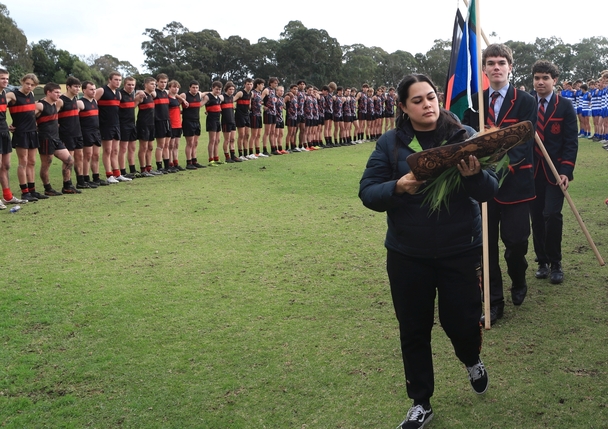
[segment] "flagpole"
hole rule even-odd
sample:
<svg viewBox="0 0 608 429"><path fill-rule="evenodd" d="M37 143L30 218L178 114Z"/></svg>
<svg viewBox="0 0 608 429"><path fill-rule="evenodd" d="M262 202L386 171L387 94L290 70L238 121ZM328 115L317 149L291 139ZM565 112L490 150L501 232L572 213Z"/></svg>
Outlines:
<svg viewBox="0 0 608 429"><path fill-rule="evenodd" d="M484 309L484 326L486 330L491 329L490 300L490 285L489 262L489 248L488 225L488 213L487 202L481 203L482 215L482 257ZM477 65L477 76L479 124L479 131L483 131L485 122L483 89L482 78L482 69L479 62L482 57L481 48L481 40L476 36L476 47L478 63ZM475 11L476 27L481 34L481 24L479 8L480 0L475 0ZM468 7L468 0L463 0L466 6Z"/></svg>

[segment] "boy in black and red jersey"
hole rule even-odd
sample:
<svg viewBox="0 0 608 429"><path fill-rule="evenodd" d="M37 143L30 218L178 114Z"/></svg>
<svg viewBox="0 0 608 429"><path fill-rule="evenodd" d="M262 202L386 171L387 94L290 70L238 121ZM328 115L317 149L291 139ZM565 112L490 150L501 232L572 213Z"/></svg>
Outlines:
<svg viewBox="0 0 608 429"><path fill-rule="evenodd" d="M142 177L152 177L156 175L162 175L163 173L159 171L153 171L151 165L151 161L156 128L154 119L155 115L155 105L154 101L156 85L156 79L149 77L144 80L144 89L142 99L139 105L136 124L137 134L139 141L139 148L138 155Z"/></svg>
<svg viewBox="0 0 608 429"><path fill-rule="evenodd" d="M35 112L38 129L39 151L41 160L40 175L47 196L58 196L63 194L53 189L50 183L49 170L54 156L63 162L62 170L63 182L63 189L72 194L81 193L73 185L71 181L71 169L73 165L73 158L59 137L59 131L58 116L56 104L61 96L61 87L57 84L51 82L46 84L44 88L45 97L40 100L36 103L36 112Z"/></svg>
<svg viewBox="0 0 608 429"><path fill-rule="evenodd" d="M179 142L181 138L183 129L182 126L181 110L180 106L187 106L188 104L184 94L179 94L180 85L177 80L173 80L168 83L169 93L169 116L171 128L171 137L167 145L166 150L167 156L162 157L169 160L163 167L171 173L177 172L186 170L179 165L178 156Z"/></svg>
<svg viewBox="0 0 608 429"><path fill-rule="evenodd" d="M236 157L235 148L235 138L236 128L234 104L233 96L235 91L235 85L230 80L224 85L223 94L222 93L224 99L221 105L222 112L221 117L221 124L224 140L223 147L226 163L242 162L243 161Z"/></svg>
<svg viewBox="0 0 608 429"><path fill-rule="evenodd" d="M62 94L55 104L58 112L59 138L65 146L74 160L74 169L77 179L76 189L88 189L89 187L84 181L84 177L82 173L83 151L83 141L79 118L79 113L84 107L82 101L78 99L78 95L81 89L81 84L80 80L71 76L66 81L66 93ZM63 188L62 193L79 193L70 188Z"/></svg>
<svg viewBox="0 0 608 429"><path fill-rule="evenodd" d="M120 94L119 90L122 80L122 75L115 71L110 73L109 77L108 84L96 90L95 97L97 101L99 110L99 123L103 149L102 156L102 160L106 174L106 179L109 184L115 184L121 181L130 181L120 175L120 171L118 161L118 154L120 142L120 122L119 118L120 98Z"/></svg>
<svg viewBox="0 0 608 429"><path fill-rule="evenodd" d="M99 111L97 102L95 98L96 91L96 87L94 83L90 81L86 81L82 83L83 96L81 100L83 103L83 108L79 113L80 125L83 138L83 166L82 173L84 176L84 181L88 184L89 188L95 189L99 186L107 186L109 182L100 178L99 171L99 153L101 145L101 136L99 126ZM89 168L92 171L93 179L91 182L89 175Z"/></svg>
<svg viewBox="0 0 608 429"><path fill-rule="evenodd" d="M169 117L169 103L168 92L166 89L168 81L168 76L163 73L156 76L156 87L154 99L155 107L154 111L155 119L155 135L157 144L155 156L157 171L166 174L170 172L163 167L163 160L168 164L168 159L163 157L168 155L165 150L171 137L171 127Z"/></svg>
<svg viewBox="0 0 608 429"><path fill-rule="evenodd" d="M233 101L236 102L235 117L235 121L238 134L237 142L239 153L239 159L242 161L250 160L247 158L248 152L249 128L250 127L249 114L251 99L251 91L253 87L253 79L247 78L245 81L245 86L234 95Z"/></svg>
<svg viewBox="0 0 608 429"><path fill-rule="evenodd" d="M206 125L206 129L209 135L209 147L208 145L209 166L217 166L223 164L219 159L218 153L221 128L221 105L225 98L221 95L223 84L219 81L214 81L212 84L212 88L211 92L206 93L201 100L201 105L205 105L207 114Z"/></svg>
<svg viewBox="0 0 608 429"><path fill-rule="evenodd" d="M0 209L6 209L6 204L25 204L28 200L19 199L14 196L10 189L8 172L10 168L11 162L12 144L8 125L6 121L7 99L7 95L5 91L9 82L9 74L7 70L0 68L0 159L0 183L3 195L0 201Z"/></svg>
<svg viewBox="0 0 608 429"><path fill-rule="evenodd" d="M126 77L123 81L123 87L120 91L119 117L120 129L120 137L118 157L118 162L120 171L120 175L127 179L131 179L140 176L135 167L135 157L137 134L135 122L135 108L143 98L143 91L135 92L136 80L132 77ZM126 172L125 155L129 168L129 173Z"/></svg>
<svg viewBox="0 0 608 429"><path fill-rule="evenodd" d="M9 128L13 133L12 145L16 150L18 157L19 163L17 175L22 193L22 199L30 201L34 201L50 198L35 191L35 162L37 149L39 145L36 128L36 119L35 114L36 108L36 104L33 91L39 82L37 76L33 74L26 74L20 81L22 85L20 89L6 95L13 123Z"/></svg>
<svg viewBox="0 0 608 429"><path fill-rule="evenodd" d="M204 95L199 90L199 82L194 80L189 83L189 90L185 95L185 99L188 104L185 104L182 113L182 127L184 136L186 140L185 156L187 164L185 169L194 170L207 167L197 162L197 156L198 140L201 133L200 115L201 101Z"/></svg>

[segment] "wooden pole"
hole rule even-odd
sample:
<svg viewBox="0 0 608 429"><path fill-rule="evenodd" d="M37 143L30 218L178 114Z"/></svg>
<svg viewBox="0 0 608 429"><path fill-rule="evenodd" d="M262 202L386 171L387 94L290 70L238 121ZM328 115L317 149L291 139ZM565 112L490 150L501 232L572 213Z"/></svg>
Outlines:
<svg viewBox="0 0 608 429"><path fill-rule="evenodd" d="M587 229L567 190L561 183L561 178L546 149L542 141L537 133L535 133L535 140L552 172L557 182L560 183L560 187L572 211L578 222L581 229L586 237L588 242L594 253L600 265L604 267L605 263Z"/></svg>
<svg viewBox="0 0 608 429"><path fill-rule="evenodd" d="M487 203L481 203L482 217L482 270L484 305L484 326L486 330L491 329L490 301L489 248L488 225L488 214ZM482 68L479 62L482 56L481 49L481 43L479 37L476 37L476 47L478 62L477 66L478 70L477 76L478 80L477 84L478 92L479 130L482 131L485 123L483 90L482 77ZM481 30L479 6L480 0L475 0L476 29ZM465 5L468 7L468 2L464 0Z"/></svg>

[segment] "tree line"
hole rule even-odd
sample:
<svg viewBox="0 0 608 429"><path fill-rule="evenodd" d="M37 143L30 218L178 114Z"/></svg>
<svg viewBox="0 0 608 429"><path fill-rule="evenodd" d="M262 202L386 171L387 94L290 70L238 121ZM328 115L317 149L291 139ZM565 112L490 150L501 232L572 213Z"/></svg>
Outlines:
<svg viewBox="0 0 608 429"><path fill-rule="evenodd" d="M302 79L319 87L333 80L341 85L359 87L364 81L373 86L395 86L405 74L422 73L428 75L441 89L445 83L451 51L451 41L438 39L428 52L414 54L401 50L390 53L379 47L368 47L362 44L342 45L325 30L307 28L299 21L290 21L285 27L278 40L262 38L255 43L236 35L223 39L216 30L192 31L175 21L160 29L146 28L144 34L148 39L141 44L148 73L140 72L136 67L109 54L81 58L57 47L49 40L28 43L27 37L10 16L7 7L0 3L0 63L11 72L11 84L17 84L22 74L35 72L41 81L63 83L71 74L82 80L90 80L99 85L106 83L108 73L113 70L135 77L140 88L146 76L165 73L186 88L191 80L198 80L202 88L209 88L213 80L232 81L239 87L247 77L278 77L281 82L290 84ZM505 42L514 52L513 84L532 88L531 66L538 59L546 59L555 63L561 71L561 79L588 79L598 77L601 71L608 69L608 40L604 37L592 37L575 44L566 44L559 37L539 38L533 43L514 41Z"/></svg>

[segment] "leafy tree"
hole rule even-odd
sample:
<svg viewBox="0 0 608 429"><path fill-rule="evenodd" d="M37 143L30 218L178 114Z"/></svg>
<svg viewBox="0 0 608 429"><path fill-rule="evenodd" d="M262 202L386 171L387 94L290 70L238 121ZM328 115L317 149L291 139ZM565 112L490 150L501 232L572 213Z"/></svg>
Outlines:
<svg viewBox="0 0 608 429"><path fill-rule="evenodd" d="M349 46L343 46L343 61L341 69L342 71L338 79L339 83L345 86L355 87L359 88L361 84L365 82L371 85L375 85L374 78L378 72L378 65L376 61L373 57L373 53L371 49L361 44L357 44Z"/></svg>
<svg viewBox="0 0 608 429"><path fill-rule="evenodd" d="M576 58L574 69L575 78L576 77L584 80L598 78L601 72L607 68L608 60L608 40L604 37L591 37L593 38L584 39L579 43L573 45L573 51Z"/></svg>
<svg viewBox="0 0 608 429"><path fill-rule="evenodd" d="M434 41L434 45L425 55L417 54L415 58L420 67L419 72L428 75L438 88L445 82L449 66L451 47L451 40L444 40L436 39Z"/></svg>
<svg viewBox="0 0 608 429"><path fill-rule="evenodd" d="M251 61L249 69L251 76L260 77L268 81L268 77L278 77L280 81L288 82L292 82L285 77L285 73L280 73L275 54L278 48L280 43L275 40L264 38L260 38L258 42L251 47Z"/></svg>
<svg viewBox="0 0 608 429"><path fill-rule="evenodd" d="M510 47L513 52L512 84L517 87L524 85L529 90L533 87L533 81L531 71L532 66L538 58L537 47L533 44L522 42L509 41L504 44Z"/></svg>
<svg viewBox="0 0 608 429"><path fill-rule="evenodd" d="M107 54L100 57L96 57L92 63L92 67L100 72L102 76L109 76L109 73L113 71L118 71L124 76L131 76L139 73L138 69L131 64L130 62L126 61L121 61L117 58L109 54Z"/></svg>
<svg viewBox="0 0 608 429"><path fill-rule="evenodd" d="M560 81L563 80L572 79L573 75L573 71L576 61L571 45L563 43L561 39L556 37L552 37L547 39L541 38L537 38L535 43L537 52L538 59L546 59L553 62L557 66L560 71Z"/></svg>
<svg viewBox="0 0 608 429"><path fill-rule="evenodd" d="M191 32L180 23L173 21L167 25L160 31L150 28L146 28L143 34L148 36L149 40L142 42L142 49L146 57L144 64L152 71L174 64L180 64L186 57L186 53L182 41L182 37Z"/></svg>
<svg viewBox="0 0 608 429"><path fill-rule="evenodd" d="M417 72L419 66L413 55L408 52L399 50L387 55L384 65L380 71L379 77L382 84L388 87L392 86L396 87L403 77L409 74ZM445 74L447 74L447 70L446 68Z"/></svg>
<svg viewBox="0 0 608 429"><path fill-rule="evenodd" d="M318 85L322 85L336 78L340 71L342 64L342 51L338 42L335 38L330 37L326 30L308 29L299 21L290 21L283 29L276 52L276 59L278 68L282 75L282 80L291 82L300 79L304 79L308 82Z"/></svg>
<svg viewBox="0 0 608 429"><path fill-rule="evenodd" d="M30 48L25 35L22 30L18 28L14 20L10 18L8 9L4 4L0 3L0 62L10 73L10 79L12 84L17 84L21 76L32 70L33 63Z"/></svg>

